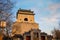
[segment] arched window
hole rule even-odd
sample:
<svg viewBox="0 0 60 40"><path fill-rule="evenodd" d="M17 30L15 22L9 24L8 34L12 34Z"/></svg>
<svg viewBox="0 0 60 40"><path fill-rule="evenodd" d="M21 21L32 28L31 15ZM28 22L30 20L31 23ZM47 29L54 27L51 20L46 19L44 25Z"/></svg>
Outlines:
<svg viewBox="0 0 60 40"><path fill-rule="evenodd" d="M28 18L24 18L24 21L28 21Z"/></svg>

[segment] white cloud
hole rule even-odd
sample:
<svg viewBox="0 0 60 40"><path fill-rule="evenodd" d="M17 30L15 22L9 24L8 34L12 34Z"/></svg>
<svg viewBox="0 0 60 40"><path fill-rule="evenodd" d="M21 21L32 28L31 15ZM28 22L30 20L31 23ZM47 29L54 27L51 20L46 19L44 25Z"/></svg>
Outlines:
<svg viewBox="0 0 60 40"><path fill-rule="evenodd" d="M58 25L57 24L58 24L58 21L60 17L60 12L57 11L58 8L60 8L60 4L53 4L51 5L48 8L46 8L44 10L49 10L50 11L50 15L42 18L41 16L40 20L42 20L43 23L42 24L45 22L47 24L45 24L47 26L48 23L48 26L55 26L57 28ZM50 30L50 33L51 33L51 30ZM53 25L50 25L53 24ZM50 29L52 29L50 28ZM60 10L59 11L60 11ZM48 28L48 27L47 27ZM53 28L53 27L52 27Z"/></svg>

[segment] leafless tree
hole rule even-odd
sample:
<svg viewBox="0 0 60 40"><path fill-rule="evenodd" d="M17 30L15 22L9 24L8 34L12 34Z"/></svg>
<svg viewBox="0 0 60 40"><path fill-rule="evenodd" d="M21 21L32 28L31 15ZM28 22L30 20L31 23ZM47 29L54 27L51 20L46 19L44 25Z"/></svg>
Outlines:
<svg viewBox="0 0 60 40"><path fill-rule="evenodd" d="M11 30L11 25L13 21L12 20L12 14L13 16L12 10L14 6L14 3L10 0L0 0L0 21L4 20L4 22L5 20L7 24L6 29L6 33L8 36Z"/></svg>
<svg viewBox="0 0 60 40"><path fill-rule="evenodd" d="M54 39L59 40L60 40L60 29L59 29L55 28L54 29L52 32ZM60 24L59 23L59 28L60 28Z"/></svg>

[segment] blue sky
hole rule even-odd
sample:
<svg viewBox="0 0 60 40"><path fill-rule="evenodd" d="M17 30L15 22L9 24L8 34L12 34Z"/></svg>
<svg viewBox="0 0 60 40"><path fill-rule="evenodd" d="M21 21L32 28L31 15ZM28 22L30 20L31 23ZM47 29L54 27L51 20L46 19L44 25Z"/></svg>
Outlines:
<svg viewBox="0 0 60 40"><path fill-rule="evenodd" d="M15 0L16 2L15 7L13 11L15 11L15 15L17 11L19 8L25 9L29 9L27 10L32 9L30 10L34 11L35 15L36 13L35 18L35 20L38 24L39 22L39 28L40 28L42 32L47 32L45 33L51 34L51 31L55 28L53 27L57 28L58 26L58 24L60 20L60 0Z"/></svg>

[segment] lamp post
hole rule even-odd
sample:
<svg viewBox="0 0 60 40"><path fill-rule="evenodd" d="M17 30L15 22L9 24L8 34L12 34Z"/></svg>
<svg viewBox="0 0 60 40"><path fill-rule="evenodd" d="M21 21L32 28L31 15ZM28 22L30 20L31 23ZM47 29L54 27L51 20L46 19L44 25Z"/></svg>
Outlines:
<svg viewBox="0 0 60 40"><path fill-rule="evenodd" d="M4 34L4 30L6 26L6 21L2 20L1 22L0 20L0 27L2 30L1 29L2 33L3 34Z"/></svg>

